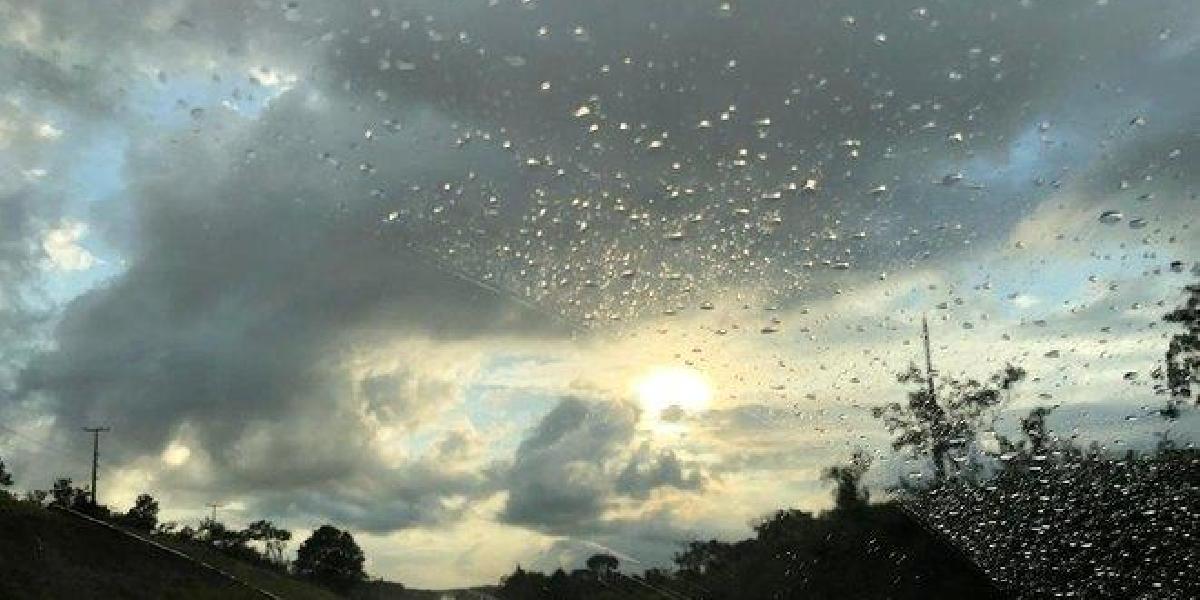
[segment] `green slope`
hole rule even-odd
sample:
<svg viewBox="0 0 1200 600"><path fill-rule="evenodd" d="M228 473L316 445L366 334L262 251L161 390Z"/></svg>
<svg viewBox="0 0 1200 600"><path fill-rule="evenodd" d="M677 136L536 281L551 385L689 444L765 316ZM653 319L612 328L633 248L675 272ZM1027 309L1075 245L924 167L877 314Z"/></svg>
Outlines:
<svg viewBox="0 0 1200 600"><path fill-rule="evenodd" d="M242 598L260 600L267 596L187 560L104 527L73 516L0 497L0 598L9 599L207 599L238 600ZM253 567L199 547L180 549L259 588L283 598L307 600L333 600L335 595L293 579Z"/></svg>

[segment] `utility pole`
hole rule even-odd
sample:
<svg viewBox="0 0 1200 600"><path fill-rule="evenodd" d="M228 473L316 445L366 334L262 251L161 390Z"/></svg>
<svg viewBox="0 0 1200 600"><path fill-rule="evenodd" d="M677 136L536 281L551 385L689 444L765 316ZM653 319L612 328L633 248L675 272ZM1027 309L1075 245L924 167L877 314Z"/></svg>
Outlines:
<svg viewBox="0 0 1200 600"><path fill-rule="evenodd" d="M97 504L97 478L99 435L102 432L108 432L112 429L108 427L96 427L90 428L84 427L82 430L93 434L93 455L91 479L91 502L94 508Z"/></svg>
<svg viewBox="0 0 1200 600"><path fill-rule="evenodd" d="M926 370L929 398L932 403L935 396L935 389L934 376L935 372L932 365L931 352L931 343L927 319L923 314L922 321L922 332L926 362Z"/></svg>
<svg viewBox="0 0 1200 600"><path fill-rule="evenodd" d="M211 508L212 512L211 513L211 520L215 522L216 520L216 513L217 509L224 506L224 503L207 503L206 506Z"/></svg>

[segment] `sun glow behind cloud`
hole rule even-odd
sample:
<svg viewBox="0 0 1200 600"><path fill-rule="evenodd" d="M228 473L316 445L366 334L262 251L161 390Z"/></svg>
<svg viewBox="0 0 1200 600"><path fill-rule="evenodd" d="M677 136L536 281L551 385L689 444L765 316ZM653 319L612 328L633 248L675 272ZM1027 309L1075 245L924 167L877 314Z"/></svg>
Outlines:
<svg viewBox="0 0 1200 600"><path fill-rule="evenodd" d="M663 419L663 412L676 407L687 412L695 412L707 408L712 398L712 389L708 381L700 372L688 368L671 367L656 369L637 381L635 385L636 396L641 406L653 420Z"/></svg>

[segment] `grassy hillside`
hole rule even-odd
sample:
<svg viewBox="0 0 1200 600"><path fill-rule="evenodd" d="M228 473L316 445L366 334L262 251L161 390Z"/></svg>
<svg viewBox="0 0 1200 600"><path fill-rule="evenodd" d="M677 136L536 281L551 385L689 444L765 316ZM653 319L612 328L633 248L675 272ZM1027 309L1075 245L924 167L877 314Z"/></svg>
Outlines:
<svg viewBox="0 0 1200 600"><path fill-rule="evenodd" d="M100 526L65 514L0 497L0 599L179 599L262 600L263 595L182 558L172 555ZM336 596L302 582L246 565L201 548L186 548L186 552L235 575L254 585L285 598L333 600Z"/></svg>

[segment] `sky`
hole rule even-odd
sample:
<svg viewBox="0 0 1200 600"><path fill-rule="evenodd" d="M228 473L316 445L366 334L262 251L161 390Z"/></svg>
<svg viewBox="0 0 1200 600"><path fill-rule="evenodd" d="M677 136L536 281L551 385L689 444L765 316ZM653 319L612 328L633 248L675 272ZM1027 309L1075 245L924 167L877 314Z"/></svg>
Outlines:
<svg viewBox="0 0 1200 600"><path fill-rule="evenodd" d="M1059 434L1119 448L1153 443L1157 431L1190 441L1198 430L1195 414L1168 425L1155 418L1152 371L1172 330L1159 319L1199 276L1200 6L1188 0L947 1L630 1L462 0L375 2L0 0L0 453L22 489L47 486L58 475L87 481L91 441L79 428L103 424L100 500L122 508L144 491L161 500L164 518L194 524L214 501L232 525L269 517L300 534L327 522L352 530L368 555L368 572L420 588L492 583L515 567L572 568L600 549L616 553L631 570L666 564L685 539L746 537L755 520L781 507L820 509L831 503L821 470L862 448L876 458L867 482L879 490L923 467L895 452L869 408L905 398L894 375L921 357L920 318L928 316L939 372L982 379L1012 361L1031 373L996 416L1002 433L1034 406L1057 406L1051 422Z"/></svg>

